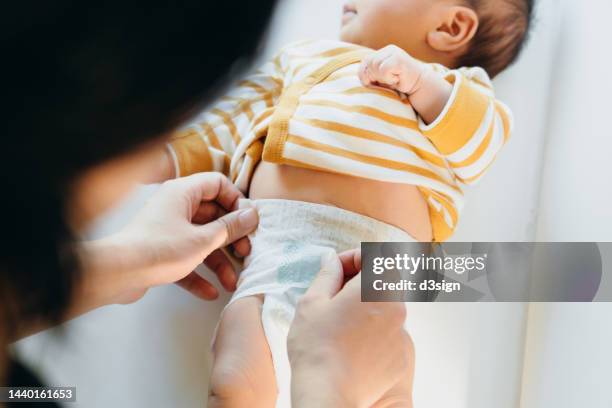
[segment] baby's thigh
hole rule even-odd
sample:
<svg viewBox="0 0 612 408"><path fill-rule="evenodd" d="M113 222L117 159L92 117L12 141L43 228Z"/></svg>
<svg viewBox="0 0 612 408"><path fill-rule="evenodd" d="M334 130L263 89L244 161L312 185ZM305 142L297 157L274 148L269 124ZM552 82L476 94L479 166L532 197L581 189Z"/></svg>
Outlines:
<svg viewBox="0 0 612 408"><path fill-rule="evenodd" d="M209 408L226 407L254 407L271 408L275 406L277 392L274 369L270 350L265 335L261 319L262 297L248 297L235 301L226 308L221 319L213 347L214 360L210 386Z"/></svg>

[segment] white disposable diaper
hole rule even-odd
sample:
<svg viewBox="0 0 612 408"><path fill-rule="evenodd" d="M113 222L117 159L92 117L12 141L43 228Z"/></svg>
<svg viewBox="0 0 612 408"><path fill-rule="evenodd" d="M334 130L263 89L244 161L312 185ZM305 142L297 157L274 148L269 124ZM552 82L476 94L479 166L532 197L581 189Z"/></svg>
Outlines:
<svg viewBox="0 0 612 408"><path fill-rule="evenodd" d="M258 209L260 220L258 229L250 236L252 251L245 261L245 267L240 276L237 289L229 304L238 299L255 295L264 295L262 314L263 327L271 350L279 393L276 407L290 408L290 369L286 345L288 332L298 299L303 295L321 268L322 256L360 247L360 242L415 242L413 238L402 230L371 218L335 207L295 201L279 200L252 200L250 204Z"/></svg>

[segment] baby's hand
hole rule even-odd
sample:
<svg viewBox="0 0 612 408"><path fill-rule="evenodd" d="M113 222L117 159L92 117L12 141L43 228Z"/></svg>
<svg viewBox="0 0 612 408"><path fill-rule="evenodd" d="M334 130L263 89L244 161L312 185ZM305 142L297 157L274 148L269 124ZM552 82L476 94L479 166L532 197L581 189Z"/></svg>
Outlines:
<svg viewBox="0 0 612 408"><path fill-rule="evenodd" d="M364 86L369 87L381 86L395 90L410 96L418 90L427 71L427 66L414 58L397 46L390 45L367 56L363 61L359 70L359 76Z"/></svg>

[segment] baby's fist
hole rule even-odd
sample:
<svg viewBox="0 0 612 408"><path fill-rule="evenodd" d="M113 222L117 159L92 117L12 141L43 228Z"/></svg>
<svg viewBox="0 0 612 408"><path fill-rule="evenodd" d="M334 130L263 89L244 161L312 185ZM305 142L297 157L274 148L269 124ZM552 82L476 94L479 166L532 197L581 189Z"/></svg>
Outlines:
<svg viewBox="0 0 612 408"><path fill-rule="evenodd" d="M369 55L363 60L359 70L359 77L365 87L381 86L392 89L408 95L411 95L417 91L421 84L421 80L426 71L426 65L411 56L399 47L390 45Z"/></svg>

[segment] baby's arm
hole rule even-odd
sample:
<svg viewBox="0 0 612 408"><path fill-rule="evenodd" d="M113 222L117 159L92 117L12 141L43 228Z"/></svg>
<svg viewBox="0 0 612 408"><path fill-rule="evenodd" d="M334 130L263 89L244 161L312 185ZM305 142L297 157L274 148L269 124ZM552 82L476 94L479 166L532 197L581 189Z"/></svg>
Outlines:
<svg viewBox="0 0 612 408"><path fill-rule="evenodd" d="M477 68L453 70L444 69L440 66L420 62L398 47L389 45L365 58L360 69L360 78L365 86L381 86L393 89L407 95L412 106L424 123L420 127L421 132L428 138L448 163L458 180L465 184L472 184L479 180L488 168L509 137L512 129L512 115L506 106L495 99L490 81L484 70Z"/></svg>
<svg viewBox="0 0 612 408"><path fill-rule="evenodd" d="M194 173L209 171L218 171L230 177L230 161L239 144L251 130L265 123L282 90L283 74L279 56L266 64L259 70L242 81L216 104L188 126L174 135L161 160L158 181L164 181L171 178L187 176Z"/></svg>

